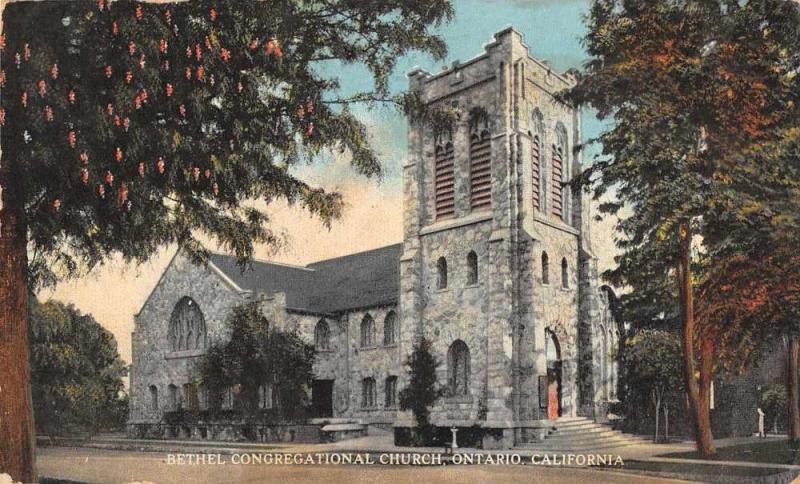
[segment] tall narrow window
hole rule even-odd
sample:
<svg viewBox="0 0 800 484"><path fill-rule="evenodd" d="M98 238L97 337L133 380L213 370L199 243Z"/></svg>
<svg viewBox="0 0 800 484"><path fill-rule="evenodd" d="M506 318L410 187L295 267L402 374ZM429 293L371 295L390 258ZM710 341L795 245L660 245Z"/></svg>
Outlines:
<svg viewBox="0 0 800 484"><path fill-rule="evenodd" d="M168 385L168 400L169 410L174 411L178 409L178 403L179 405L178 396L178 388L173 384Z"/></svg>
<svg viewBox="0 0 800 484"><path fill-rule="evenodd" d="M199 407L199 399L198 401L196 386L191 383L187 383L183 385L183 393L184 397L185 407L190 410L197 410Z"/></svg>
<svg viewBox="0 0 800 484"><path fill-rule="evenodd" d="M397 376L390 376L386 378L384 387L385 393L385 408L391 408L397 405Z"/></svg>
<svg viewBox="0 0 800 484"><path fill-rule="evenodd" d="M437 261L437 289L445 289L448 284L448 273L447 262L444 257L440 257Z"/></svg>
<svg viewBox="0 0 800 484"><path fill-rule="evenodd" d="M150 399L150 403L151 411L156 412L159 410L158 393L158 388L154 385L149 386Z"/></svg>
<svg viewBox="0 0 800 484"><path fill-rule="evenodd" d="M539 135L537 134L533 136L531 143L531 166L532 188L532 203L534 210L540 210L541 172L541 141Z"/></svg>
<svg viewBox="0 0 800 484"><path fill-rule="evenodd" d="M362 408L371 408L376 406L376 389L375 380L370 377L362 379Z"/></svg>
<svg viewBox="0 0 800 484"><path fill-rule="evenodd" d="M328 323L323 319L316 324L315 330L315 349L318 351L325 351L330 349L330 331Z"/></svg>
<svg viewBox="0 0 800 484"><path fill-rule="evenodd" d="M541 203L544 196L544 188L542 184L542 140L544 132L544 121L542 113L537 109L535 109L532 118L531 149L530 155L531 159L532 206L535 212L542 209Z"/></svg>
<svg viewBox="0 0 800 484"><path fill-rule="evenodd" d="M449 392L451 396L465 396L469 394L470 360L469 350L466 344L461 340L456 340L451 345L448 351L448 380Z"/></svg>
<svg viewBox="0 0 800 484"><path fill-rule="evenodd" d="M470 144L469 148L470 158L470 206L473 211L491 207L491 191L492 187L491 164L491 136L489 130L487 113L481 109L474 109L470 115Z"/></svg>
<svg viewBox="0 0 800 484"><path fill-rule="evenodd" d="M392 345L396 344L397 340L397 319L395 311L390 311L386 316L384 320L384 346Z"/></svg>
<svg viewBox="0 0 800 484"><path fill-rule="evenodd" d="M467 267L468 271L467 276L467 285L474 285L478 283L478 256L474 251L470 251L467 257Z"/></svg>
<svg viewBox="0 0 800 484"><path fill-rule="evenodd" d="M552 209L552 214L561 219L563 215L563 202L562 198L563 190L562 184L563 170L563 157L562 148L558 146L553 146L552 167L551 171L552 179L552 201L551 205Z"/></svg>
<svg viewBox="0 0 800 484"><path fill-rule="evenodd" d="M568 265L566 258L563 258L562 261L561 265L561 269L562 287L565 288L569 288Z"/></svg>
<svg viewBox="0 0 800 484"><path fill-rule="evenodd" d="M171 351L177 351L204 349L206 346L206 327L203 314L196 302L192 299L188 297L182 297L175 306L171 315L169 326L168 335Z"/></svg>
<svg viewBox="0 0 800 484"><path fill-rule="evenodd" d="M543 251L541 258L541 278L543 284L549 284L549 259L547 253Z"/></svg>
<svg viewBox="0 0 800 484"><path fill-rule="evenodd" d="M273 408L273 398L272 385L268 384L264 384L259 386L258 392L259 394L259 409L268 409Z"/></svg>
<svg viewBox="0 0 800 484"><path fill-rule="evenodd" d="M452 217L455 212L455 193L454 148L448 132L441 135L437 142L435 150L434 173L435 209L437 219Z"/></svg>
<svg viewBox="0 0 800 484"><path fill-rule="evenodd" d="M373 318L368 314L362 319L361 326L361 347L370 347L375 346L375 327Z"/></svg>
<svg viewBox="0 0 800 484"><path fill-rule="evenodd" d="M552 164L551 168L552 194L551 213L565 222L569 220L566 208L567 201L564 193L563 184L569 173L568 164L565 164L565 159L567 147L567 138L566 129L560 122L556 127L555 133L556 141L552 148Z"/></svg>

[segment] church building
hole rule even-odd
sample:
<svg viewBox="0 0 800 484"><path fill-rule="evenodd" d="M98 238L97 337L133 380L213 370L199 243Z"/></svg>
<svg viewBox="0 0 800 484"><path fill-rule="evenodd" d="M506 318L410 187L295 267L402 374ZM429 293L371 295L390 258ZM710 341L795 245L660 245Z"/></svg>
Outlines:
<svg viewBox="0 0 800 484"><path fill-rule="evenodd" d="M166 411L206 405L204 391L196 385L199 359L211 343L225 338L225 320L236 305L257 299L274 326L297 330L316 349L315 378L310 393L316 417L349 418L384 428L413 426L413 416L398 409L398 393L408 382L405 364L416 338L427 337L440 364L438 380L448 391L432 408L431 422L440 427L483 428L499 448L537 441L543 428L563 417L584 417L603 422L616 395L617 368L613 358L621 334L613 311L614 293L598 282L587 195L567 184L582 168L580 152L574 148L581 143L580 111L558 101L555 95L575 83L573 76L555 72L547 63L531 57L519 33L510 28L496 34L480 55L433 75L420 69L409 73L410 86L429 106L453 108L457 114L452 126L436 129L411 121L408 134L409 161L403 166L403 240L399 244L301 266L256 261L242 273L231 256L214 255L206 266L196 266L178 252L134 320L130 427L158 424Z"/></svg>

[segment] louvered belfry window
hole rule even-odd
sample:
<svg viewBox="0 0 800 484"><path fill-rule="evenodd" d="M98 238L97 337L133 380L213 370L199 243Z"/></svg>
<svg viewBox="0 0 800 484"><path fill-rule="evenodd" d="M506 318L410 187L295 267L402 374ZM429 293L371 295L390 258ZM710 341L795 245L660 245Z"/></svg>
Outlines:
<svg viewBox="0 0 800 484"><path fill-rule="evenodd" d="M540 195L541 173L541 142L538 135L534 135L531 142L531 159L532 193L532 205L535 210L539 210L540 206Z"/></svg>
<svg viewBox="0 0 800 484"><path fill-rule="evenodd" d="M455 195L454 152L454 148L452 143L449 139L441 143L437 144L435 152L435 207L437 219L452 217L455 212Z"/></svg>
<svg viewBox="0 0 800 484"><path fill-rule="evenodd" d="M491 164L491 136L489 130L487 113L481 109L475 109L470 115L470 145L469 149L470 167L470 206L473 211L491 207L491 191L492 187Z"/></svg>
<svg viewBox="0 0 800 484"><path fill-rule="evenodd" d="M563 169L563 149L559 146L553 146L552 169L552 214L562 219L563 214L563 199L562 195L563 189L562 185Z"/></svg>

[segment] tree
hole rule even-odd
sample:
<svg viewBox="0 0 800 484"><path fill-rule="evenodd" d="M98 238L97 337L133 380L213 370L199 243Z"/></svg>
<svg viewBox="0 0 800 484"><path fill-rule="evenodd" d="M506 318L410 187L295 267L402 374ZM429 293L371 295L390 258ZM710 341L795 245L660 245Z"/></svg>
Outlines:
<svg viewBox="0 0 800 484"><path fill-rule="evenodd" d="M279 198L295 203L329 223L341 213L342 197L307 184L295 177L290 167L330 151L347 153L356 171L367 176L380 175L380 166L364 126L353 113L352 105L388 103L426 120L415 96L391 96L387 81L398 57L414 49L441 59L445 53L445 43L429 30L452 17L453 10L448 0L379 2L208 0L154 4L127 1L89 0L72 2L19 2L5 7L2 46L2 141L0 235L0 383L0 413L11 417L0 422L0 465L18 480L35 481L30 399L16 397L29 394L26 297L28 290L87 272L115 253L128 262L141 263L166 244L178 243L201 263L207 256L197 237L208 237L246 263L256 244L275 244L263 206ZM346 64L363 67L374 79L374 87L364 92L343 91L337 72Z"/></svg>
<svg viewBox="0 0 800 484"><path fill-rule="evenodd" d="M703 278L703 270L714 266L716 253L715 226L731 215L714 197L731 189L729 173L741 156L755 146L776 143L787 126L797 125L797 89L799 5L789 0L762 0L742 3L729 1L694 0L635 2L595 0L588 18L587 48L591 57L575 88L565 95L567 101L596 108L599 119L613 119L613 126L594 141L602 143L603 153L574 183L593 187L596 198L612 190L617 200L601 205L601 212L616 214L623 205L632 212L618 221L620 255L618 268L609 274L614 283L641 288L651 288L646 279L673 279L681 329L683 354L683 379L693 420L698 451L706 457L716 453L710 426L709 400L717 338L709 329L701 333L696 326L697 285ZM722 219L709 216L724 211Z"/></svg>
<svg viewBox="0 0 800 484"><path fill-rule="evenodd" d="M649 329L640 331L626 341L621 358L622 373L626 390L625 401L632 414L636 414L639 409L637 403L649 400L653 407L655 418L654 442L658 442L660 411L664 409L665 423L665 439L669 439L669 411L680 406L682 400L681 383L681 347L679 339L673 334L666 331Z"/></svg>
<svg viewBox="0 0 800 484"><path fill-rule="evenodd" d="M212 413L220 408L220 398L227 389L236 388L238 403L246 419L258 418L260 393L268 389L282 421L304 418L308 404L308 392L314 377L313 368L315 353L313 346L305 343L296 332L280 330L270 326L268 319L261 312L258 302L252 302L235 308L226 323L229 337L226 342L216 343L210 347L200 366L201 380L209 395L209 402Z"/></svg>
<svg viewBox="0 0 800 484"><path fill-rule="evenodd" d="M408 368L409 381L408 386L402 389L399 395L399 402L401 410L411 410L415 418L418 438L427 443L432 435L430 420L430 407L445 394L445 389L438 385L437 376L437 370L441 362L431 353L431 342L422 336L416 342L406 364Z"/></svg>
<svg viewBox="0 0 800 484"><path fill-rule="evenodd" d="M52 301L41 304L31 299L31 383L36 427L37 431L50 436L62 435L67 431L75 430L93 432L104 429L117 430L124 427L127 416L127 399L122 378L128 372L118 353L116 342L112 334L101 326L91 315L83 315L72 306Z"/></svg>

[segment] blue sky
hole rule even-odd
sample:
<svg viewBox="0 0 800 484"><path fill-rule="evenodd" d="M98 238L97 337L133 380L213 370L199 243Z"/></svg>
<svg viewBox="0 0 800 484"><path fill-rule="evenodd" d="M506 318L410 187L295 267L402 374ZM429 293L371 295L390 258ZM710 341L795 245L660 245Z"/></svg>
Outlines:
<svg viewBox="0 0 800 484"><path fill-rule="evenodd" d="M562 72L572 68L581 68L588 58L581 42L586 30L583 20L590 6L590 0L454 0L455 14L454 19L436 32L445 39L449 49L447 57L444 61L435 61L429 56L417 53L402 58L390 79L390 89L396 93L407 89L406 73L418 66L434 73L457 60L464 61L477 55L482 51L483 45L492 39L493 34L511 25L521 32L533 56L550 62L554 69ZM391 190L399 185L401 160L406 156L405 120L400 114L387 110L377 109L367 115L367 121L376 137L376 145L384 162L386 184ZM343 90L348 92L371 89L371 81L364 68L348 68L339 72ZM601 125L590 111L583 114L584 139L597 136ZM392 133L404 133L398 136L386 135ZM584 160L589 161L591 157L585 156Z"/></svg>

